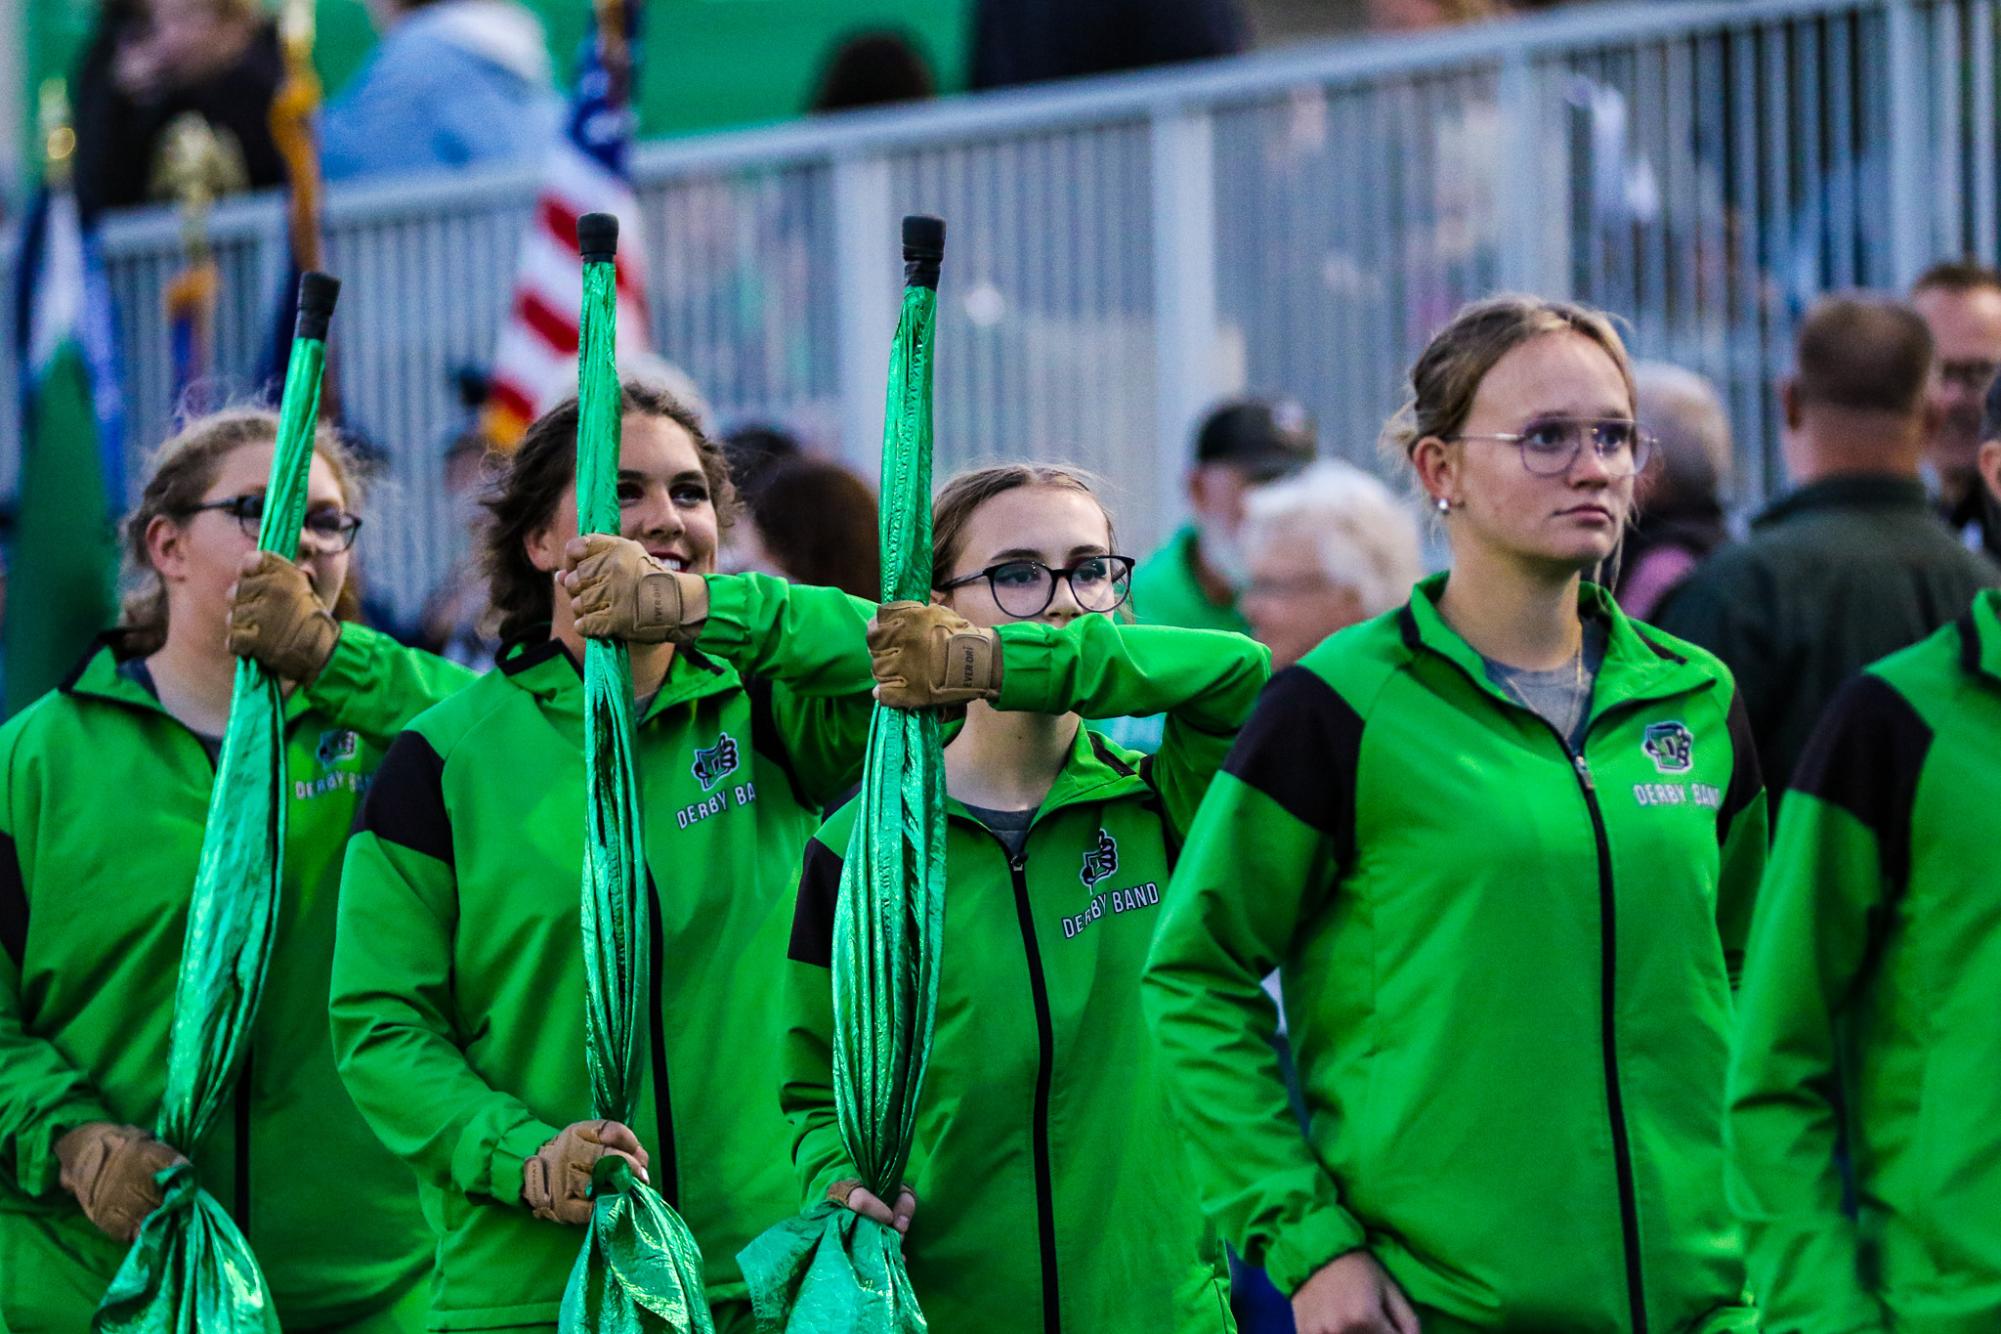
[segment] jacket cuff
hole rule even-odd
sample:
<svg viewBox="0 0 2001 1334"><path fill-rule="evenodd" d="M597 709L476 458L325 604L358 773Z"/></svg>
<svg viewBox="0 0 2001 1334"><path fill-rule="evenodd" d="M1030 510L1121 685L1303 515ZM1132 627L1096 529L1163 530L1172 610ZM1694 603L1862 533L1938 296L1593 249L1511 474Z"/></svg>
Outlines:
<svg viewBox="0 0 2001 1334"><path fill-rule="evenodd" d="M308 699L331 713L341 700L353 698L373 688L374 667L379 656L382 633L348 621L343 624L332 654L312 681L302 688Z"/></svg>
<svg viewBox="0 0 2001 1334"><path fill-rule="evenodd" d="M1266 1247L1262 1265L1273 1284L1289 1298L1323 1267L1344 1254L1363 1248L1367 1242L1365 1230L1353 1215L1338 1206L1327 1206L1312 1211L1288 1227Z"/></svg>
<svg viewBox="0 0 2001 1334"><path fill-rule="evenodd" d="M54 1146L69 1131L86 1124L99 1121L117 1124L120 1120L93 1098L74 1098L60 1104L23 1133L17 1143L17 1168L19 1184L24 1193L36 1198L50 1196L60 1189L60 1164Z"/></svg>
<svg viewBox="0 0 2001 1334"><path fill-rule="evenodd" d="M1002 662L1001 692L995 706L1001 710L1046 713L1069 712L1072 702L1059 697L1069 674L1064 659L1075 662L1076 643L1054 627L1039 623L1009 623L998 628Z"/></svg>
<svg viewBox="0 0 2001 1334"><path fill-rule="evenodd" d="M748 647L750 638L748 627L756 594L755 580L761 576L750 574L712 575L706 577L709 608L694 644L704 652L728 660Z"/></svg>
<svg viewBox="0 0 2001 1334"><path fill-rule="evenodd" d="M454 1178L464 1185L467 1194L486 1196L509 1206L519 1205L521 1199L523 1166L541 1147L559 1134L560 1130L526 1114L490 1143L475 1124L461 1141L454 1167Z"/></svg>

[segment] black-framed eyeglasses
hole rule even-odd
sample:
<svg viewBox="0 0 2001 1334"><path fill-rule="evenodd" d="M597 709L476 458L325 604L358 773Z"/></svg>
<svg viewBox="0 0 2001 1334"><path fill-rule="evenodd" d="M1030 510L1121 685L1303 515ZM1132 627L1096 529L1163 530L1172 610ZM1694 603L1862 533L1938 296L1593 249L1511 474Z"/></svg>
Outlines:
<svg viewBox="0 0 2001 1334"><path fill-rule="evenodd" d="M2001 363L1979 359L1939 361L1935 366L1940 380L1970 393L1984 393L1995 380L1997 372L2001 372Z"/></svg>
<svg viewBox="0 0 2001 1334"><path fill-rule="evenodd" d="M1066 581L1077 604L1087 612L1109 612L1126 602L1135 561L1126 556L1104 555L1084 558L1065 568L1053 568L1029 558L1000 562L977 572L936 585L939 591L947 591L985 580L998 607L1009 616L1025 619L1039 615L1053 603L1058 580Z"/></svg>
<svg viewBox="0 0 2001 1334"><path fill-rule="evenodd" d="M346 551L352 547L362 522L361 517L342 510L323 506L307 510L302 528L325 550ZM188 516L205 511L218 511L234 517L242 533L253 540L258 538L264 510L265 496L264 492L252 492L189 506L182 512Z"/></svg>
<svg viewBox="0 0 2001 1334"><path fill-rule="evenodd" d="M1493 441L1517 446L1526 470L1539 477L1564 476L1579 456L1586 440L1614 478L1635 475L1644 470L1654 451L1655 439L1632 420L1616 418L1545 418L1532 423L1518 433L1460 434L1453 439Z"/></svg>

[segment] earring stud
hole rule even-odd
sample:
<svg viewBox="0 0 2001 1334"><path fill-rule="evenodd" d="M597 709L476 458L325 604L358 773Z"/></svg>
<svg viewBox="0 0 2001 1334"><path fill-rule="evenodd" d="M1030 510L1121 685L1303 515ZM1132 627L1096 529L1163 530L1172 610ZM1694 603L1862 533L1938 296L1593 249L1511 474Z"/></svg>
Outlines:
<svg viewBox="0 0 2001 1334"><path fill-rule="evenodd" d="M1442 514L1451 512L1452 505L1448 498L1441 496L1436 498L1434 503L1436 510Z"/></svg>

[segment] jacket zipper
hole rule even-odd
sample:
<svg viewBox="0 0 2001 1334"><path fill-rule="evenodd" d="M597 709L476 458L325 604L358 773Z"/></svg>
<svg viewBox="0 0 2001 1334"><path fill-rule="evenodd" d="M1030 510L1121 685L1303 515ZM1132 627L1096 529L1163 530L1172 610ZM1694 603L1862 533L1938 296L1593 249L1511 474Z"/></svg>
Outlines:
<svg viewBox="0 0 2001 1334"><path fill-rule="evenodd" d="M1572 765L1592 822L1596 848L1601 919L1601 1045L1610 1127L1613 1139L1621 1212L1631 1326L1635 1334L1645 1334L1647 1325L1641 1257L1636 1188L1619 1072L1613 999L1616 981L1616 951L1615 896L1609 839L1589 765L1581 753L1571 752Z"/></svg>
<svg viewBox="0 0 2001 1334"><path fill-rule="evenodd" d="M1049 1111L1053 1078L1054 1051L1053 1027L1043 967L1028 895L1024 855L1010 855L1008 860L1027 965L1038 1033L1039 1061L1032 1117L1032 1139L1042 1276L1043 1328L1046 1334L1058 1334L1062 1328L1058 1280L1058 1260L1049 1129Z"/></svg>
<svg viewBox="0 0 2001 1334"><path fill-rule="evenodd" d="M1616 900L1609 838L1588 761L1553 724L1531 709L1523 709L1547 728L1569 760L1592 823L1597 861L1601 932L1601 1054L1620 1208L1631 1334L1646 1334L1647 1326L1638 1219L1637 1193L1617 1059L1615 1009L1617 944L1615 917ZM1445 655L1439 654L1479 690L1481 686L1468 669ZM1620 709L1616 705L1600 715L1599 722Z"/></svg>
<svg viewBox="0 0 2001 1334"><path fill-rule="evenodd" d="M677 1153L674 1133L665 1038L666 1013L663 1000L662 963L665 954L663 910L657 885L649 869L647 877L650 954L648 973L650 1045L654 1080L658 1139L648 1175L657 1183L656 1188L670 1208L679 1211Z"/></svg>

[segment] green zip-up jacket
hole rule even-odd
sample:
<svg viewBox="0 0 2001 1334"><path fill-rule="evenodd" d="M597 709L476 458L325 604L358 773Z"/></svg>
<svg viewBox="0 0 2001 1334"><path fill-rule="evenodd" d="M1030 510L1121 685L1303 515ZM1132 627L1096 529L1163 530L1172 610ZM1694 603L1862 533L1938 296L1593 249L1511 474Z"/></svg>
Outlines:
<svg viewBox="0 0 2001 1334"><path fill-rule="evenodd" d="M1164 745L1145 758L1080 727L1064 769L1038 811L1019 859L956 801L948 801L947 876L937 1024L909 1172L921 1204L903 1246L913 1284L931 1328L956 1334L1160 1334L1231 1329L1222 1246L1202 1220L1189 1163L1169 1119L1156 1055L1138 1006L1137 983L1167 885L1174 848L1269 672L1269 653L1247 638L1218 632L1119 626L1105 616L1082 616L1062 631L1040 622L1003 625L1003 710L1101 715L1167 712ZM839 1135L830 1072L833 1016L829 964L841 868L858 807L850 802L808 846L793 927L783 1102L794 1126L796 1160L808 1203L853 1171Z"/></svg>
<svg viewBox="0 0 2001 1334"><path fill-rule="evenodd" d="M1748 1331L1741 1246L1724 1198L1722 1122L1733 978L1767 843L1762 785L1728 672L1712 656L1628 620L1600 588L1583 586L1580 608L1608 629L1581 754L1489 680L1480 656L1439 617L1442 574L1418 584L1407 606L1334 635L1273 681L1207 797L1181 860L1142 991L1195 1152L1206 1204L1227 1238L1289 1294L1338 1255L1366 1246L1410 1296L1427 1331ZM1301 1138L1268 1043L1278 1017L1259 981L1276 967L1311 1130Z"/></svg>
<svg viewBox="0 0 2001 1334"><path fill-rule="evenodd" d="M1995 839L2001 812L2001 593L1983 592L1960 622L1874 665L1838 693L1795 770L1752 927L1730 1085L1731 1195L1746 1228L1751 1272L1771 1334L1987 1334L2001 1324L2001 899ZM1859 1214L1845 1212L1836 1146L1846 1146Z"/></svg>
<svg viewBox="0 0 2001 1334"><path fill-rule="evenodd" d="M362 812L346 864L332 993L334 1044L345 1083L378 1136L417 1171L426 1212L439 1236L429 1325L440 1331L554 1323L583 1231L534 1218L520 1200L522 1163L565 1125L594 1115L586 1072L580 882L584 845L583 688L579 666L557 640L506 649L494 673L417 721L398 739ZM872 700L864 634L870 607L837 592L747 575L711 578L711 614L698 647L677 650L665 682L634 727L651 895L652 965L636 1133L651 1155L650 1180L687 1221L705 1255L708 1292L726 1326L749 1309L734 1255L764 1226L793 1207L785 1124L776 1104L778 1004L789 899L799 858L828 801L858 778Z"/></svg>
<svg viewBox="0 0 2001 1334"><path fill-rule="evenodd" d="M102 646L67 681L0 729L0 1114L0 1322L18 1333L83 1331L127 1249L100 1234L61 1185L53 1145L64 1131L95 1119L153 1127L163 1093L176 982L215 770L207 748ZM431 1244L408 1172L375 1141L338 1083L325 1015L341 858L355 809L396 733L412 716L474 679L466 670L350 624L318 679L286 700L289 826L273 960L237 1094L208 1143L190 1148L204 1185L243 1225L289 1330L345 1322L391 1305L426 1269Z"/></svg>

